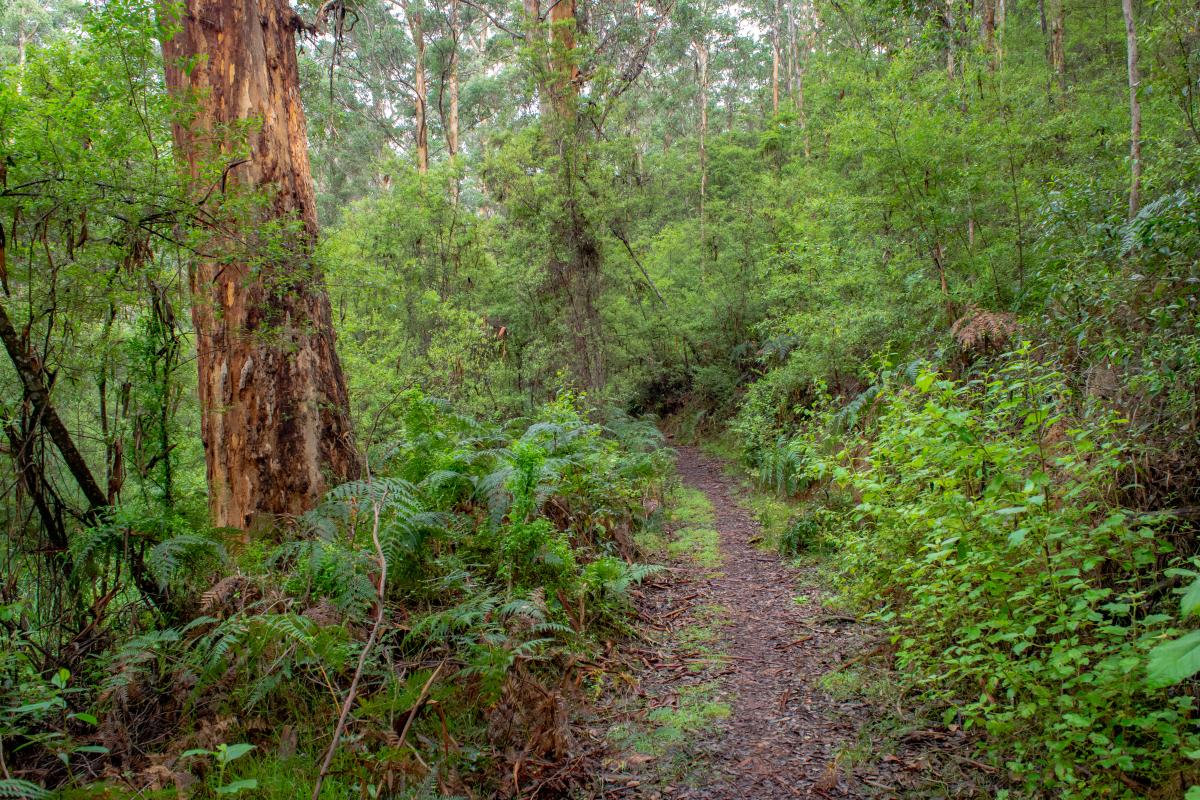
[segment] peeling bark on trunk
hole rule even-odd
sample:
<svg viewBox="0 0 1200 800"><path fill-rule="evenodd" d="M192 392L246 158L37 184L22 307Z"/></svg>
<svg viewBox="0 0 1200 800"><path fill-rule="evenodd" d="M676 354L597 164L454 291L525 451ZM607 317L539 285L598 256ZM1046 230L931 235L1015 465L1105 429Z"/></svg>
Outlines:
<svg viewBox="0 0 1200 800"><path fill-rule="evenodd" d="M265 201L242 215L216 212L208 253L191 264L192 313L196 335L200 403L212 518L216 525L250 530L310 509L330 485L359 475L360 462L352 440L346 387L335 348L328 294L310 256L316 233L316 208L307 150L305 119L299 99L295 33L302 23L284 0L187 0L176 36L163 43L166 83L172 93L195 101L194 117L173 124L174 140L199 198L216 194L257 193ZM245 150L224 131L250 122ZM226 165L225 172L214 180L211 164ZM263 228L272 239L253 247Z"/></svg>

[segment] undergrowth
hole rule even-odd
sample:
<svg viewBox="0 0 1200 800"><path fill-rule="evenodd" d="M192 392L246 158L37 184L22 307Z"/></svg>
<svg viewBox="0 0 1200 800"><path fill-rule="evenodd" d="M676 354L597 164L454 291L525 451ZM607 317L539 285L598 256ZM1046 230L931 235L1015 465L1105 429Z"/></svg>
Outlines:
<svg viewBox="0 0 1200 800"><path fill-rule="evenodd" d="M155 561L157 579L191 594L177 622L165 625L132 607L127 631L84 665L95 691L80 690L66 669L47 682L27 673L26 650L37 645L6 633L1 738L9 770L69 790L105 774L111 780L88 788L86 797L132 787L154 796L250 793L258 797L297 797L310 791L353 670L361 656L364 665L347 732L340 742L321 796L415 797L489 787L509 792L569 751L573 735L568 714L574 662L590 653L597 638L625 629L633 586L659 568L639 562L638 539L659 526L671 463L652 425L609 413L605 425L591 420L577 397L565 394L530 418L496 426L463 416L446 404L411 391L402 399L393 440L371 452L371 477L337 487L291 528L245 542L200 529L180 533ZM118 515L90 537L87 557L102 567L125 524ZM0 785L3 796L40 796L45 790L13 779ZM375 620L380 624L373 650L362 652Z"/></svg>
<svg viewBox="0 0 1200 800"><path fill-rule="evenodd" d="M824 541L833 545L830 574L839 599L889 634L891 679L949 726L973 732L985 757L1004 768L1031 796L1096 797L1180 796L1195 775L1191 757L1200 750L1194 692L1169 686L1146 671L1153 649L1185 631L1171 592L1191 564L1189 547L1169 517L1136 512L1122 504L1125 448L1120 435L1126 420L1076 395L1063 374L1027 346L996 360L991 368L961 379L928 366L886 371L871 390L871 415L846 427L843 407L830 403L760 461L759 482L783 496L803 496L805 510L792 519L778 546L791 552ZM1175 682L1191 669L1174 669Z"/></svg>

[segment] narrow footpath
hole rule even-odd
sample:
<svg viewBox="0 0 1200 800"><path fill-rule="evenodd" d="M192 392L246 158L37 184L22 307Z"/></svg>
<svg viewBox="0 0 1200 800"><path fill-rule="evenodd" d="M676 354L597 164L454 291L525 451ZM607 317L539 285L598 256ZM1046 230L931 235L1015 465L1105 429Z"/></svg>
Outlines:
<svg viewBox="0 0 1200 800"><path fill-rule="evenodd" d="M859 649L853 622L822 608L816 582L769 551L754 546L761 534L759 525L737 499L736 483L723 472L721 463L696 448L679 447L678 470L684 486L702 492L711 505L711 523L719 552L706 562L685 550L699 548L703 541L686 542L669 575L645 592L642 611L654 635L645 650L632 650L642 660L637 692L642 716L659 724L633 741L639 752L612 766L605 778L604 796L728 800L739 798L855 798L869 795L854 784L839 762L841 752L854 744L864 713L861 703L836 700L821 688L820 677Z"/></svg>

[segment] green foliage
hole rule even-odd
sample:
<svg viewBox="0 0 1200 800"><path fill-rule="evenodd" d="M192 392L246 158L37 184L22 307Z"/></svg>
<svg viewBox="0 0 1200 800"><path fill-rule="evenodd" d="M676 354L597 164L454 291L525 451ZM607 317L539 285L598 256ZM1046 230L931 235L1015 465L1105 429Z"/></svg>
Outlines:
<svg viewBox="0 0 1200 800"><path fill-rule="evenodd" d="M564 395L529 419L502 427L481 423L419 393L408 392L395 412L402 425L395 441L378 447L372 476L334 488L272 548L252 548L238 555L242 573L226 576L202 594L190 622L129 637L102 661L99 671L106 675L100 712L112 723L149 702L154 714L204 718L229 714L283 718L315 735L331 724L333 682L352 668L361 651L363 630L384 603L380 644L367 656L360 724L379 735L398 708L420 708L431 693L470 737L513 681L556 681L562 655L588 651L596 636L622 626L632 607L628 590L657 569L627 562L616 533L633 531L646 520L643 504L660 495L669 464L643 423L614 415L608 427L592 422L578 397ZM215 794L252 790L251 777L226 781L219 749L205 747L196 752L216 760L209 787ZM389 569L381 599L378 589L380 551ZM420 730L436 731L440 719L415 722ZM409 673L395 671L397 662L415 665Z"/></svg>
<svg viewBox="0 0 1200 800"><path fill-rule="evenodd" d="M214 778L215 786L210 790L217 795L229 795L257 789L259 784L255 778L225 781L225 774L229 764L254 750L255 746L247 743L231 744L221 743L214 750L198 749L191 749L180 754L180 760L201 757L211 758L217 769Z"/></svg>
<svg viewBox="0 0 1200 800"><path fill-rule="evenodd" d="M1113 796L1194 776L1184 756L1197 750L1192 700L1200 641L1188 626L1200 582L1183 589L1178 612L1168 590L1193 580L1200 361L1196 293L1200 255L1197 10L1182 2L1138 6L1144 124L1143 208L1128 218L1128 89L1122 26L1082 5L1065 9L1065 73L1055 74L1035 5L1011 5L988 42L977 7L954 12L903 0L846 0L832 7L786 3L784 81L773 87L769 26L781 5L677 2L665 19L654 4L592 3L569 53L512 4L410 4L424 15L428 98L415 98L413 33L387 3L364 2L327 20L333 34L303 42L299 61L324 238L317 245L368 473L296 519L246 538L208 525L186 268L212 238L212 197L182 184L169 123L192 102L164 92L159 42L174 32L149 0L111 0L92 6L12 0L0 7L0 302L109 504L91 510L9 369L0 370L3 603L0 607L0 745L22 744L0 795L36 795L23 775L65 785L98 760L89 708L129 765L145 746L231 718L284 720L322 736L378 611L382 635L366 661L353 742L336 790L368 796L422 771L427 786L472 785L500 750L481 719L523 685L552 686L565 662L626 622L631 586L654 571L635 562L662 518L671 463L654 423L619 411L668 415L687 439L727 426L763 492L769 542L790 555L834 550L840 592L893 632L902 679L974 731L1037 792ZM717 532L703 496L675 492L670 550L718 568ZM283 263L295 219L222 230L256 271ZM422 107L436 162L423 174L402 162ZM432 707L468 731L434 761ZM242 195L227 204L232 220L261 217L267 197ZM238 175L227 159L197 165L204 188ZM449 150L451 78L459 81L460 150ZM230 126L228 159L249 155L249 121ZM557 63L581 67L574 90L556 98ZM391 748L399 708L414 731L404 748ZM1001 358L1019 337L1038 347Z"/></svg>
<svg viewBox="0 0 1200 800"><path fill-rule="evenodd" d="M1160 643L1151 651L1147 668L1151 682L1160 685L1169 685L1178 683L1200 672L1200 631L1193 631L1179 638ZM1180 569L1168 570L1171 575L1189 577L1193 580L1183 592L1180 607L1181 616L1185 618L1195 615L1200 606L1200 576L1194 570Z"/></svg>
<svg viewBox="0 0 1200 800"><path fill-rule="evenodd" d="M1116 435L1120 420L1095 414L1084 425L1071 421L1071 395L1061 375L1023 350L972 381L953 381L923 370L912 385L892 378L880 388L881 416L869 432L869 449L860 458L848 449L832 470L862 501L838 523L838 570L843 593L893 634L898 677L944 707L946 720L986 731L985 745L1034 789L1053 787L1065 796L1090 796L1123 790L1122 774L1156 785L1189 768L1180 754L1198 746L1192 698L1163 692L1146 673L1146 658L1176 622L1156 604L1153 580L1174 549L1152 522L1113 504L1122 454Z"/></svg>

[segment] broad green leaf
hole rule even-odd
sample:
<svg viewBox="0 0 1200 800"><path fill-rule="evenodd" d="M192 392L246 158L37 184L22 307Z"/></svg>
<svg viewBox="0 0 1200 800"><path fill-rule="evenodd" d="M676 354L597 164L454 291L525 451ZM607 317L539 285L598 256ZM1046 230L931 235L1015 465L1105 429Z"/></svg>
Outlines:
<svg viewBox="0 0 1200 800"><path fill-rule="evenodd" d="M213 755L212 751L200 748L190 749L183 752L179 757L180 759L199 756L209 756Z"/></svg>
<svg viewBox="0 0 1200 800"><path fill-rule="evenodd" d="M1189 616L1197 611L1200 607L1200 575L1192 581L1192 583L1186 589L1181 601L1181 611L1184 616Z"/></svg>
<svg viewBox="0 0 1200 800"><path fill-rule="evenodd" d="M256 747L253 744L239 743L230 745L222 745L218 748L217 755L218 762L226 763L231 762L245 755Z"/></svg>
<svg viewBox="0 0 1200 800"><path fill-rule="evenodd" d="M221 794L235 794L244 790L248 790L257 788L257 779L242 779L219 787L215 789L216 793Z"/></svg>
<svg viewBox="0 0 1200 800"><path fill-rule="evenodd" d="M1188 678L1200 671L1200 631L1194 631L1177 639L1158 645L1151 651L1147 666L1148 677L1154 685L1170 685Z"/></svg>

